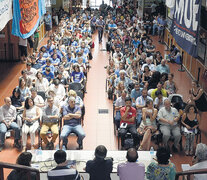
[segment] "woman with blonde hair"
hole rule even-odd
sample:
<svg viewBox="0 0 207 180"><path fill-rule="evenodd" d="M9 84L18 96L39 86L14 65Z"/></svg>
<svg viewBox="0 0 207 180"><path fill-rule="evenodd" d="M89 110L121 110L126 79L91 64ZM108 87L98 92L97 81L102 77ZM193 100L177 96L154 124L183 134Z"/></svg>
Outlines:
<svg viewBox="0 0 207 180"><path fill-rule="evenodd" d="M153 101L151 100L147 100L146 103L146 107L142 109L142 121L138 129L138 133L141 135L143 135L143 138L139 148L139 150L149 150L150 148L151 140L151 136L155 131L156 133L157 128L156 121L157 113L158 113L157 109L153 107Z"/></svg>

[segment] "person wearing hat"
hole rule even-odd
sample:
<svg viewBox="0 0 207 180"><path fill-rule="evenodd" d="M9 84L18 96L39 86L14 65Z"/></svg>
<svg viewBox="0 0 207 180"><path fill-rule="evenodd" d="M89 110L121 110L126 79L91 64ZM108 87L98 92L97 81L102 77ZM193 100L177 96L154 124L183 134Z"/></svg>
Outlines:
<svg viewBox="0 0 207 180"><path fill-rule="evenodd" d="M113 169L113 159L111 158L105 159L107 154L107 150L105 146L101 145L100 145L96 147L95 152L95 158L92 160L87 161L85 170L86 170L87 174L88 172L90 176L90 180L111 180L110 175Z"/></svg>
<svg viewBox="0 0 207 180"><path fill-rule="evenodd" d="M8 175L7 180L27 180L28 178L28 176L27 171L19 169L16 169L14 170ZM18 157L16 161L16 164L18 165L29 166L30 168L31 164L32 154L29 152L22 152ZM30 174L31 180L36 180L36 174L35 172L31 172L31 176Z"/></svg>
<svg viewBox="0 0 207 180"><path fill-rule="evenodd" d="M62 108L62 112L64 125L60 136L60 149L66 149L68 140L67 139L70 133L73 132L78 136L77 142L79 145L79 149L81 149L83 148L82 141L84 139L85 135L81 123L81 110L79 106L75 105L75 98L71 96L68 101L68 105L63 105Z"/></svg>

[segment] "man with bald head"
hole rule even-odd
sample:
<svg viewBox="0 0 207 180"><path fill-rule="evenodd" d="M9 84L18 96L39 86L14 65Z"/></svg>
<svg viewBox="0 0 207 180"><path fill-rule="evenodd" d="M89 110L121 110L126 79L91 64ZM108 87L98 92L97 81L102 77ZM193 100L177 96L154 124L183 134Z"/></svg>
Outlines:
<svg viewBox="0 0 207 180"><path fill-rule="evenodd" d="M0 107L0 152L3 149L5 140L5 135L8 129L14 129L15 131L15 137L14 146L18 148L20 148L19 140L20 138L20 128L15 121L16 121L16 109L12 104L11 106L11 101L10 97L6 97L4 100L5 104L4 105Z"/></svg>
<svg viewBox="0 0 207 180"><path fill-rule="evenodd" d="M171 134L174 138L174 144L172 148L174 152L178 152L178 145L180 141L181 136L180 132L180 128L178 124L178 121L180 117L178 112L176 108L172 107L171 108L171 103L169 99L167 97L164 101L164 107L161 108L158 113L158 118L160 125L160 129L163 135L163 142L164 146L168 147L168 142L171 136Z"/></svg>
<svg viewBox="0 0 207 180"><path fill-rule="evenodd" d="M160 64L156 67L156 71L160 72L162 75L164 73L169 74L170 73L170 69L168 65L166 63L167 60L166 59L162 59L161 64Z"/></svg>
<svg viewBox="0 0 207 180"><path fill-rule="evenodd" d="M117 170L117 174L120 178L120 180L135 180L133 179L140 180L144 180L145 174L145 165L142 163L138 163L136 162L138 158L138 154L135 148L131 148L129 149L128 149L126 157L127 158L127 162L119 164L118 165Z"/></svg>
<svg viewBox="0 0 207 180"><path fill-rule="evenodd" d="M78 137L77 142L79 145L79 149L81 149L83 148L82 143L83 138L84 140L85 134L81 124L81 111L80 107L75 104L75 98L71 96L68 100L68 105L64 105L62 108L62 112L64 125L60 136L60 148L64 150L67 148L67 144L68 140L67 139L70 133L75 133Z"/></svg>

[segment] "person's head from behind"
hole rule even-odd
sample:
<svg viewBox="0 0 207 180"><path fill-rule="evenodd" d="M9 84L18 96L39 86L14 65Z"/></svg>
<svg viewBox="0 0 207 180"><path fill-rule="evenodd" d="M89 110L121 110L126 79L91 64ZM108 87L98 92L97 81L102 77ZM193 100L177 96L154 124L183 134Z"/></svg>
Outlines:
<svg viewBox="0 0 207 180"><path fill-rule="evenodd" d="M32 157L32 154L29 152L22 152L18 157L16 163L17 164L26 166L30 166L31 161Z"/></svg>
<svg viewBox="0 0 207 180"><path fill-rule="evenodd" d="M101 145L100 145L96 147L95 152L95 157L99 159L104 159L105 158L107 154L107 150L105 146Z"/></svg>
<svg viewBox="0 0 207 180"><path fill-rule="evenodd" d="M156 154L158 164L167 165L169 162L170 156L170 152L169 148L163 147L159 147Z"/></svg>
<svg viewBox="0 0 207 180"><path fill-rule="evenodd" d="M57 164L60 164L65 162L66 160L66 152L62 150L57 150L54 155L54 159Z"/></svg>
<svg viewBox="0 0 207 180"><path fill-rule="evenodd" d="M126 159L127 157L128 162L136 162L138 158L138 154L135 148L130 148L129 150L128 148Z"/></svg>
<svg viewBox="0 0 207 180"><path fill-rule="evenodd" d="M197 144L196 149L195 156L198 160L198 162L205 161L207 160L207 145L202 143L198 143L200 144Z"/></svg>

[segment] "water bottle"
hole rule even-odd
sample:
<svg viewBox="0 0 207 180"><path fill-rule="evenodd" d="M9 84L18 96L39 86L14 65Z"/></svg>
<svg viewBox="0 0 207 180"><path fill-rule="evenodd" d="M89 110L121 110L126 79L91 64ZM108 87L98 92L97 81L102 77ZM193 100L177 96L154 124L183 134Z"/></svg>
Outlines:
<svg viewBox="0 0 207 180"><path fill-rule="evenodd" d="M38 155L42 156L42 148L40 146L38 149Z"/></svg>
<svg viewBox="0 0 207 180"><path fill-rule="evenodd" d="M42 148L40 146L37 150L37 154L36 159L38 162L42 160Z"/></svg>
<svg viewBox="0 0 207 180"><path fill-rule="evenodd" d="M150 155L154 155L154 150L153 145L150 149Z"/></svg>

